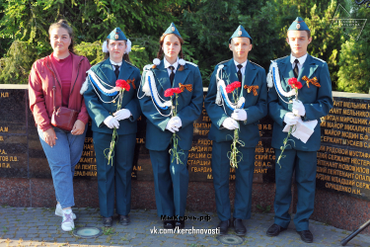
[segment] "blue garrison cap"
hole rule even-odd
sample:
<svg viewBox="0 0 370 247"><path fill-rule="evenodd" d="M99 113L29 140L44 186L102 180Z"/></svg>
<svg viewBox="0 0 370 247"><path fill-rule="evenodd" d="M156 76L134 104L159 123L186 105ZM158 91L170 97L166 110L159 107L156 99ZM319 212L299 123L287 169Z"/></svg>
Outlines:
<svg viewBox="0 0 370 247"><path fill-rule="evenodd" d="M288 31L310 31L310 30L307 25L301 17L297 17L292 23L289 28Z"/></svg>
<svg viewBox="0 0 370 247"><path fill-rule="evenodd" d="M107 39L112 40L123 40L127 41L127 39L125 35L122 30L118 27L116 27L107 37Z"/></svg>
<svg viewBox="0 0 370 247"><path fill-rule="evenodd" d="M162 36L163 36L167 34L175 34L181 38L182 40L182 38L174 23L171 23L171 24L163 34Z"/></svg>
<svg viewBox="0 0 370 247"><path fill-rule="evenodd" d="M238 25L240 26L238 27L230 38L229 41L230 44L232 39L232 38L239 37L245 37L250 39L250 43L252 44L252 39L250 35L248 33L244 28L242 25Z"/></svg>

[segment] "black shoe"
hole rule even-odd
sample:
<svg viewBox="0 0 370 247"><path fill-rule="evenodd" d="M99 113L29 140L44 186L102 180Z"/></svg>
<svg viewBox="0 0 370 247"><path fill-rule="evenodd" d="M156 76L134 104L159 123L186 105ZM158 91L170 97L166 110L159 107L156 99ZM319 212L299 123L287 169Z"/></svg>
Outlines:
<svg viewBox="0 0 370 247"><path fill-rule="evenodd" d="M313 235L310 230L304 230L302 231L297 231L297 232L300 236L302 240L303 241L307 243L312 243L313 241Z"/></svg>
<svg viewBox="0 0 370 247"><path fill-rule="evenodd" d="M286 230L288 228L284 228L279 225L278 225L274 223L273 225L269 227L266 233L266 235L271 237L274 236L278 236L280 233L281 232Z"/></svg>
<svg viewBox="0 0 370 247"><path fill-rule="evenodd" d="M241 219L234 219L233 222L234 230L236 234L236 235L243 236L246 234L247 230L243 223L243 220Z"/></svg>
<svg viewBox="0 0 370 247"><path fill-rule="evenodd" d="M179 227L179 229L183 229L185 226L185 221L183 220L178 220L176 221L175 222L175 227Z"/></svg>
<svg viewBox="0 0 370 247"><path fill-rule="evenodd" d="M128 225L129 225L130 221L130 219L128 215L120 215L119 218L119 223L125 226Z"/></svg>
<svg viewBox="0 0 370 247"><path fill-rule="evenodd" d="M174 229L175 225L174 221L164 221L163 223L163 227L166 229Z"/></svg>
<svg viewBox="0 0 370 247"><path fill-rule="evenodd" d="M113 220L112 217L103 217L103 226L106 227L111 227L112 225Z"/></svg>
<svg viewBox="0 0 370 247"><path fill-rule="evenodd" d="M220 235L226 235L228 233L228 229L230 226L230 221L231 223L230 218L229 220L223 221L220 222L217 227L220 228Z"/></svg>

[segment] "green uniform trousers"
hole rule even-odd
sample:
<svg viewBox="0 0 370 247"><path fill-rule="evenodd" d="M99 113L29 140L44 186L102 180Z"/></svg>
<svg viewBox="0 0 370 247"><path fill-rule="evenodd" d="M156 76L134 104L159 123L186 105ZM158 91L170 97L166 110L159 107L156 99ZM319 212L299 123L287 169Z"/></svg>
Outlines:
<svg viewBox="0 0 370 247"><path fill-rule="evenodd" d="M112 136L105 133L93 132L93 138L96 157L97 168L98 186L99 198L100 212L103 217L110 217L114 215L114 203L116 197L116 212L120 215L128 215L130 211L131 197L131 174L133 165L133 161L136 138L136 134L119 135L116 141L113 166L107 164L108 160L105 156L108 152Z"/></svg>
<svg viewBox="0 0 370 247"><path fill-rule="evenodd" d="M274 222L282 227L287 228L290 222L291 218L288 211L290 207L292 196L291 189L293 172L295 171L295 181L297 188L298 197L297 210L294 219L294 223L297 231L309 230L309 219L313 212L314 208L314 204L316 181L317 151L310 152L291 149L283 151L284 157L280 160L281 170L277 164L275 168L276 186L276 191L274 205L275 215ZM281 153L281 149L275 149L276 160Z"/></svg>

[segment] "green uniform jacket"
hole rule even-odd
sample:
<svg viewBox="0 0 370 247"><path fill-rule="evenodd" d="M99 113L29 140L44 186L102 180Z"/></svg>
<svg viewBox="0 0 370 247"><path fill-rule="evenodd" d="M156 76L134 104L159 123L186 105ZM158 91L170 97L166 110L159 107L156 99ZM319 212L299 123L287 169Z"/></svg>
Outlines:
<svg viewBox="0 0 370 247"><path fill-rule="evenodd" d="M120 125L118 131L118 135L132 134L137 132L137 120L141 113L140 106L136 94L141 78L139 69L123 60L118 78L118 79L129 80L127 79L134 80L135 88L134 88L132 83L130 83L130 90L124 92L121 109L129 109L132 115L129 119L119 121ZM92 85L91 81L89 81L88 88L84 93L85 103L89 114L92 120L92 131L95 131L103 133L112 133L113 130L108 128L103 121L110 115L117 111L117 100L111 101L117 96L107 96L97 89L97 87ZM107 59L92 67L91 70L108 85L115 86L116 76L109 59Z"/></svg>
<svg viewBox="0 0 370 247"><path fill-rule="evenodd" d="M186 62L182 71L179 70L180 66L177 68L173 82L173 88L179 87L179 83L192 86L192 90L191 92L186 89L178 95L177 116L182 120L182 126L177 133L179 137L179 145L181 149L188 150L191 148L193 135L193 123L200 115L202 111L203 95L203 89L201 75L198 67L194 64ZM161 98L166 101L171 98L163 96L166 89L171 88L171 85L167 69L164 66L163 59L160 64L153 69L150 65L145 67L142 78L141 86L139 90L139 99L142 111L147 119L146 142L146 147L150 150L154 150L158 151L165 150L170 144L172 133L165 129L167 124L171 117L164 117L157 111L160 110L163 115L168 115L170 111L169 109L165 110L157 109L152 101L152 97L143 95L142 87L145 81L145 77L148 70L153 72L158 93Z"/></svg>
<svg viewBox="0 0 370 247"><path fill-rule="evenodd" d="M247 112L247 121L239 121L240 126L239 137L245 144L245 147L255 147L260 139L258 124L260 119L267 115L267 97L266 74L265 70L258 65L248 60L243 78L242 87L237 90L243 90L243 96L245 99L245 104L243 109ZM217 85L216 76L219 65L225 65L222 69L222 78L225 82L225 86L238 80L236 67L233 59L224 62L222 62L216 66L211 78L210 83L205 101L205 106L212 123L209 135L209 139L213 140L217 142L230 141L232 140L234 131L228 130L222 126L223 121L228 117L230 117L233 111L228 108L225 103L225 107L220 106L215 103L217 91ZM257 95L253 95L253 91L248 92L248 90L244 89L244 85L251 86L258 86ZM228 93L229 99L233 102L232 97L232 93Z"/></svg>
<svg viewBox="0 0 370 247"><path fill-rule="evenodd" d="M306 144L291 135L290 137L293 141L287 146L287 150L293 148L297 150L306 151L317 151L320 147L321 139L320 118L328 114L330 109L333 107L332 92L332 88L330 76L327 63L324 61L308 55L299 74L297 79L302 83L303 87L298 90L298 98L304 105L306 113L305 117L302 118L303 121L312 120L318 120L318 123L314 130L314 132L307 142ZM285 125L283 120L286 113L292 111L292 104L287 104L278 96L274 85L274 87L270 89L268 94L269 108L269 114L274 120L272 143L272 147L280 149L283 145L283 141L287 136L287 132L282 132ZM286 91L292 90L288 84L288 80L294 77L292 66L290 62L290 55L276 60L278 66L282 88ZM308 87L302 77L306 76L310 79L316 77L321 87L317 87L310 83ZM295 96L287 98L280 96L287 102L293 100Z"/></svg>

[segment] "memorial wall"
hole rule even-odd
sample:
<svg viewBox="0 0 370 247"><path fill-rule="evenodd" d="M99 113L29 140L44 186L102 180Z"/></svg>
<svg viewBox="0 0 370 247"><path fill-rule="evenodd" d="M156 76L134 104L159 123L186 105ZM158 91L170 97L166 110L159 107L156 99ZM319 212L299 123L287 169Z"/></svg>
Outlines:
<svg viewBox="0 0 370 247"><path fill-rule="evenodd" d="M315 202L315 211L312 218L339 227L352 230L362 223L365 218L370 218L370 214L367 209L370 205L370 144L369 140L370 130L370 96L366 95L334 92L334 107L322 123L322 144L317 156L317 186ZM32 114L29 109L27 85L3 85L0 89L0 203L15 206L34 206L51 207L55 205L54 191L49 168L38 137ZM193 146L189 153L188 163L190 179L187 202L187 210L206 211L215 211L214 192L212 181L211 159L212 155L212 142L207 138L211 123L209 118L203 108L202 114L194 124ZM252 211L259 212L259 208L272 208L274 193L275 153L271 147L272 121L268 116L260 121L259 128L261 139L256 148L254 178L252 201ZM132 208L155 208L153 176L149 154L145 146L145 119L142 115L139 120L135 151L133 172ZM75 193L76 205L80 207L98 207L97 182L96 183L97 170L92 135L89 128L85 141L83 153L75 171ZM235 173L230 167L230 200L233 205ZM293 207L296 202L296 195L293 195Z"/></svg>
<svg viewBox="0 0 370 247"><path fill-rule="evenodd" d="M335 93L334 106L321 124L322 130L322 144L317 156L317 188L338 192L361 198L370 199L370 139L370 100L363 96L340 93ZM0 177L35 178L51 178L50 171L44 154L39 141L33 118L28 106L27 86L7 85L2 85L0 92L0 100L1 104L0 113ZM188 164L190 175L190 181L197 182L212 181L211 159L212 155L212 141L207 138L211 123L204 108L202 114L194 123L194 130L193 145L189 153ZM256 148L255 161L255 171L254 182L261 183L267 183L274 182L275 156L273 147L271 149L272 120L266 116L259 125L261 139ZM138 129L132 178L139 181L152 181L153 177L149 154L145 146L145 116L140 116L138 123ZM75 179L96 179L97 173L96 162L91 130L89 128L85 141L82 157L76 167L75 174ZM231 167L230 181L235 180L235 173Z"/></svg>

